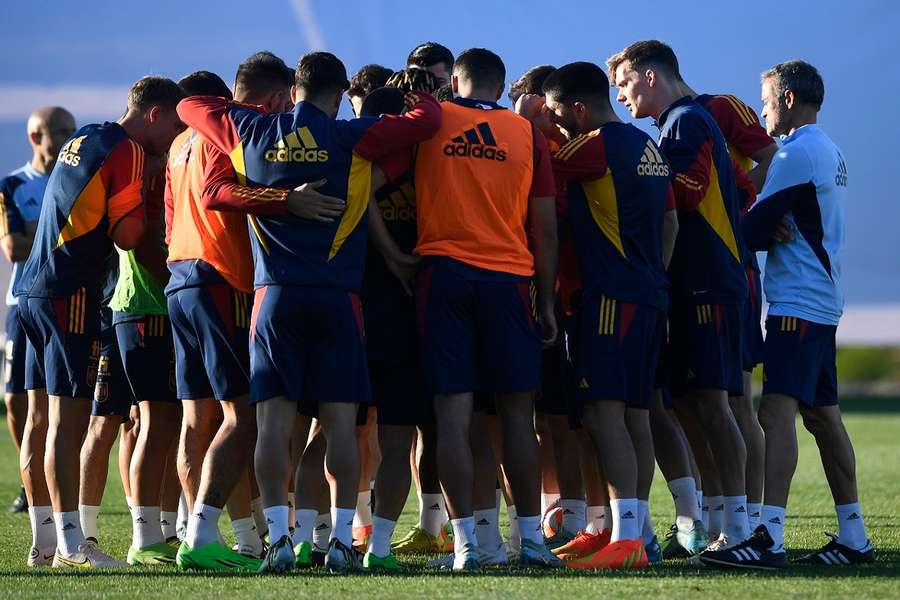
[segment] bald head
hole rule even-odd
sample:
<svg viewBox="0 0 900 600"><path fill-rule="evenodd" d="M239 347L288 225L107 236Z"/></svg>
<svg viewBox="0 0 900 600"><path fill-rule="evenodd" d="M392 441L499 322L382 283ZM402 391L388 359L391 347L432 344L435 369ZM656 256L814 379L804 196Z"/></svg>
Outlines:
<svg viewBox="0 0 900 600"><path fill-rule="evenodd" d="M62 107L51 106L38 109L31 114L27 122L27 133L33 149L32 165L41 172L49 172L52 168L62 146L75 130L75 120L72 114Z"/></svg>

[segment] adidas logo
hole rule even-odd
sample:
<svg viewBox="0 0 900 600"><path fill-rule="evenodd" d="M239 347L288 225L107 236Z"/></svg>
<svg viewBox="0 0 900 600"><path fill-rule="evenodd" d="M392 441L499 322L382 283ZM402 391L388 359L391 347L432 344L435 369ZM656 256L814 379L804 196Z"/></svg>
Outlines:
<svg viewBox="0 0 900 600"><path fill-rule="evenodd" d="M579 388L582 389L588 389L589 385L586 379L587 378L582 378L579 383Z"/></svg>
<svg viewBox="0 0 900 600"><path fill-rule="evenodd" d="M854 513L853 513L847 517L846 521L858 520L861 518L855 511Z"/></svg>
<svg viewBox="0 0 900 600"><path fill-rule="evenodd" d="M274 147L267 150L264 154L264 159L269 162L326 162L329 158L328 150L319 149L317 144L308 127L304 126L288 134L276 143Z"/></svg>
<svg viewBox="0 0 900 600"><path fill-rule="evenodd" d="M430 510L440 510L440 508L439 504L436 503L427 508Z"/></svg>
<svg viewBox="0 0 900 600"><path fill-rule="evenodd" d="M635 515L630 511L627 511L619 517L622 519L634 519Z"/></svg>
<svg viewBox="0 0 900 600"><path fill-rule="evenodd" d="M754 518L758 518L760 517L760 513L761 512L758 511L750 513L750 517Z"/></svg>
<svg viewBox="0 0 900 600"><path fill-rule="evenodd" d="M274 521L270 518L267 517L266 522L266 523L270 525L274 523Z"/></svg>
<svg viewBox="0 0 900 600"><path fill-rule="evenodd" d="M42 521L41 525L45 525L44 526L53 524L53 520L52 517L48 517L43 521Z"/></svg>
<svg viewBox="0 0 900 600"><path fill-rule="evenodd" d="M745 513L746 511L745 507L742 505L733 511L736 513Z"/></svg>
<svg viewBox="0 0 900 600"><path fill-rule="evenodd" d="M573 510L572 512L571 510L567 508L563 510L563 514L565 515L567 514L572 515L570 514L575 514Z"/></svg>
<svg viewBox="0 0 900 600"><path fill-rule="evenodd" d="M75 529L76 527L73 523L69 522L63 526L62 530L65 531L69 531Z"/></svg>
<svg viewBox="0 0 900 600"><path fill-rule="evenodd" d="M486 525L490 525L490 523L486 518L482 518L475 524L484 526Z"/></svg>
<svg viewBox="0 0 900 600"><path fill-rule="evenodd" d="M206 520L204 515L201 511L200 513L196 513L194 516L200 520Z"/></svg>
<svg viewBox="0 0 900 600"><path fill-rule="evenodd" d="M138 524L146 524L146 520L142 518L144 517L139 517L134 521Z"/></svg>
<svg viewBox="0 0 900 600"><path fill-rule="evenodd" d="M320 531L330 529L330 527L328 524L322 523L315 528L315 531Z"/></svg>
<svg viewBox="0 0 900 600"><path fill-rule="evenodd" d="M701 512L709 512L710 508L709 506L702 506L701 510L703 511Z"/></svg>
<svg viewBox="0 0 900 600"><path fill-rule="evenodd" d="M769 518L768 522L773 524L780 525L782 522L780 518L778 517L774 517L770 519Z"/></svg>
<svg viewBox="0 0 900 600"><path fill-rule="evenodd" d="M167 526L170 524L167 519L163 519L160 521L160 525L163 526Z"/></svg>
<svg viewBox="0 0 900 600"><path fill-rule="evenodd" d="M724 511L724 504L719 505L717 506L712 510L719 511Z"/></svg>
<svg viewBox="0 0 900 600"><path fill-rule="evenodd" d="M443 149L445 155L451 157L465 157L480 158L502 162L507 159L507 151L499 148L488 123L483 121L471 129L466 130L462 135L454 137Z"/></svg>
<svg viewBox="0 0 900 600"><path fill-rule="evenodd" d="M669 177L670 173L669 167L652 141L648 140L643 154L637 167L637 175L642 176Z"/></svg>
<svg viewBox="0 0 900 600"><path fill-rule="evenodd" d="M845 163L841 158L837 173L835 176L835 184L842 187L847 185L847 178L848 180L847 169Z"/></svg>

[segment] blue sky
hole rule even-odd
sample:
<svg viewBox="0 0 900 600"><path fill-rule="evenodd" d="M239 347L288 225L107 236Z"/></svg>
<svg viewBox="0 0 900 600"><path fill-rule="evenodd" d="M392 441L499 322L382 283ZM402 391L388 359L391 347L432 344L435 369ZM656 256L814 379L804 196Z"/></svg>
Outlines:
<svg viewBox="0 0 900 600"><path fill-rule="evenodd" d="M847 207L847 243L844 255L844 285L848 303L900 302L900 198L890 179L898 170L894 144L900 133L895 112L900 101L900 71L895 64L900 52L900 3L889 0L772 2L742 5L718 1L645 2L637 11L633 2L576 2L566 1L489 3L460 0L450 4L433 2L274 0L199 2L160 0L150 3L92 0L65 3L5 0L0 8L0 27L4 33L4 65L0 73L0 170L8 171L24 163L29 155L23 124L29 108L45 101L70 101L79 123L115 118L124 106L124 89L142 74L161 74L177 78L197 69L213 70L231 82L237 64L250 53L267 48L291 64L312 47L323 47L342 57L350 72L371 61L398 69L413 45L432 38L457 52L472 46L488 47L504 57L510 81L531 65L586 60L599 62L634 40L653 37L667 41L676 49L685 79L699 92L732 93L759 109L759 72L779 61L800 57L818 66L826 82L826 98L819 122L846 154L850 176L850 203Z"/></svg>

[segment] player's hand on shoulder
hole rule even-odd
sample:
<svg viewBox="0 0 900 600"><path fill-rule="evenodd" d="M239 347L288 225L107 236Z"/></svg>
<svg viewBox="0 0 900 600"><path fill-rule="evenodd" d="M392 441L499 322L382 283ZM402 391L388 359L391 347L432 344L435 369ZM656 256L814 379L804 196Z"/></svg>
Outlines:
<svg viewBox="0 0 900 600"><path fill-rule="evenodd" d="M545 98L537 94L523 94L516 100L515 107L515 112L520 115L531 121L536 120L541 114L545 105Z"/></svg>
<svg viewBox="0 0 900 600"><path fill-rule="evenodd" d="M342 199L326 195L316 191L327 181L323 179L313 182L306 183L295 188L287 196L285 200L288 212L300 218L328 223L332 222L344 212L347 203Z"/></svg>
<svg viewBox="0 0 900 600"><path fill-rule="evenodd" d="M439 87L437 78L431 72L421 68L415 67L409 67L393 74L388 80L386 86L400 89L408 94L419 91L433 94Z"/></svg>

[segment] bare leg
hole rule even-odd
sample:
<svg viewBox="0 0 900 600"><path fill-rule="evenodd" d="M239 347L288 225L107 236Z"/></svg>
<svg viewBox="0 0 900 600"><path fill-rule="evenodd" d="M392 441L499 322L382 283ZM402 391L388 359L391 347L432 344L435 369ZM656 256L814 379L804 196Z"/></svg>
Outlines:
<svg viewBox="0 0 900 600"><path fill-rule="evenodd" d="M44 466L45 448L48 430L48 398L45 390L28 390L28 401L29 405L25 425L20 453L20 467L21 477L26 490L26 495L30 506L50 506L50 496Z"/></svg>

